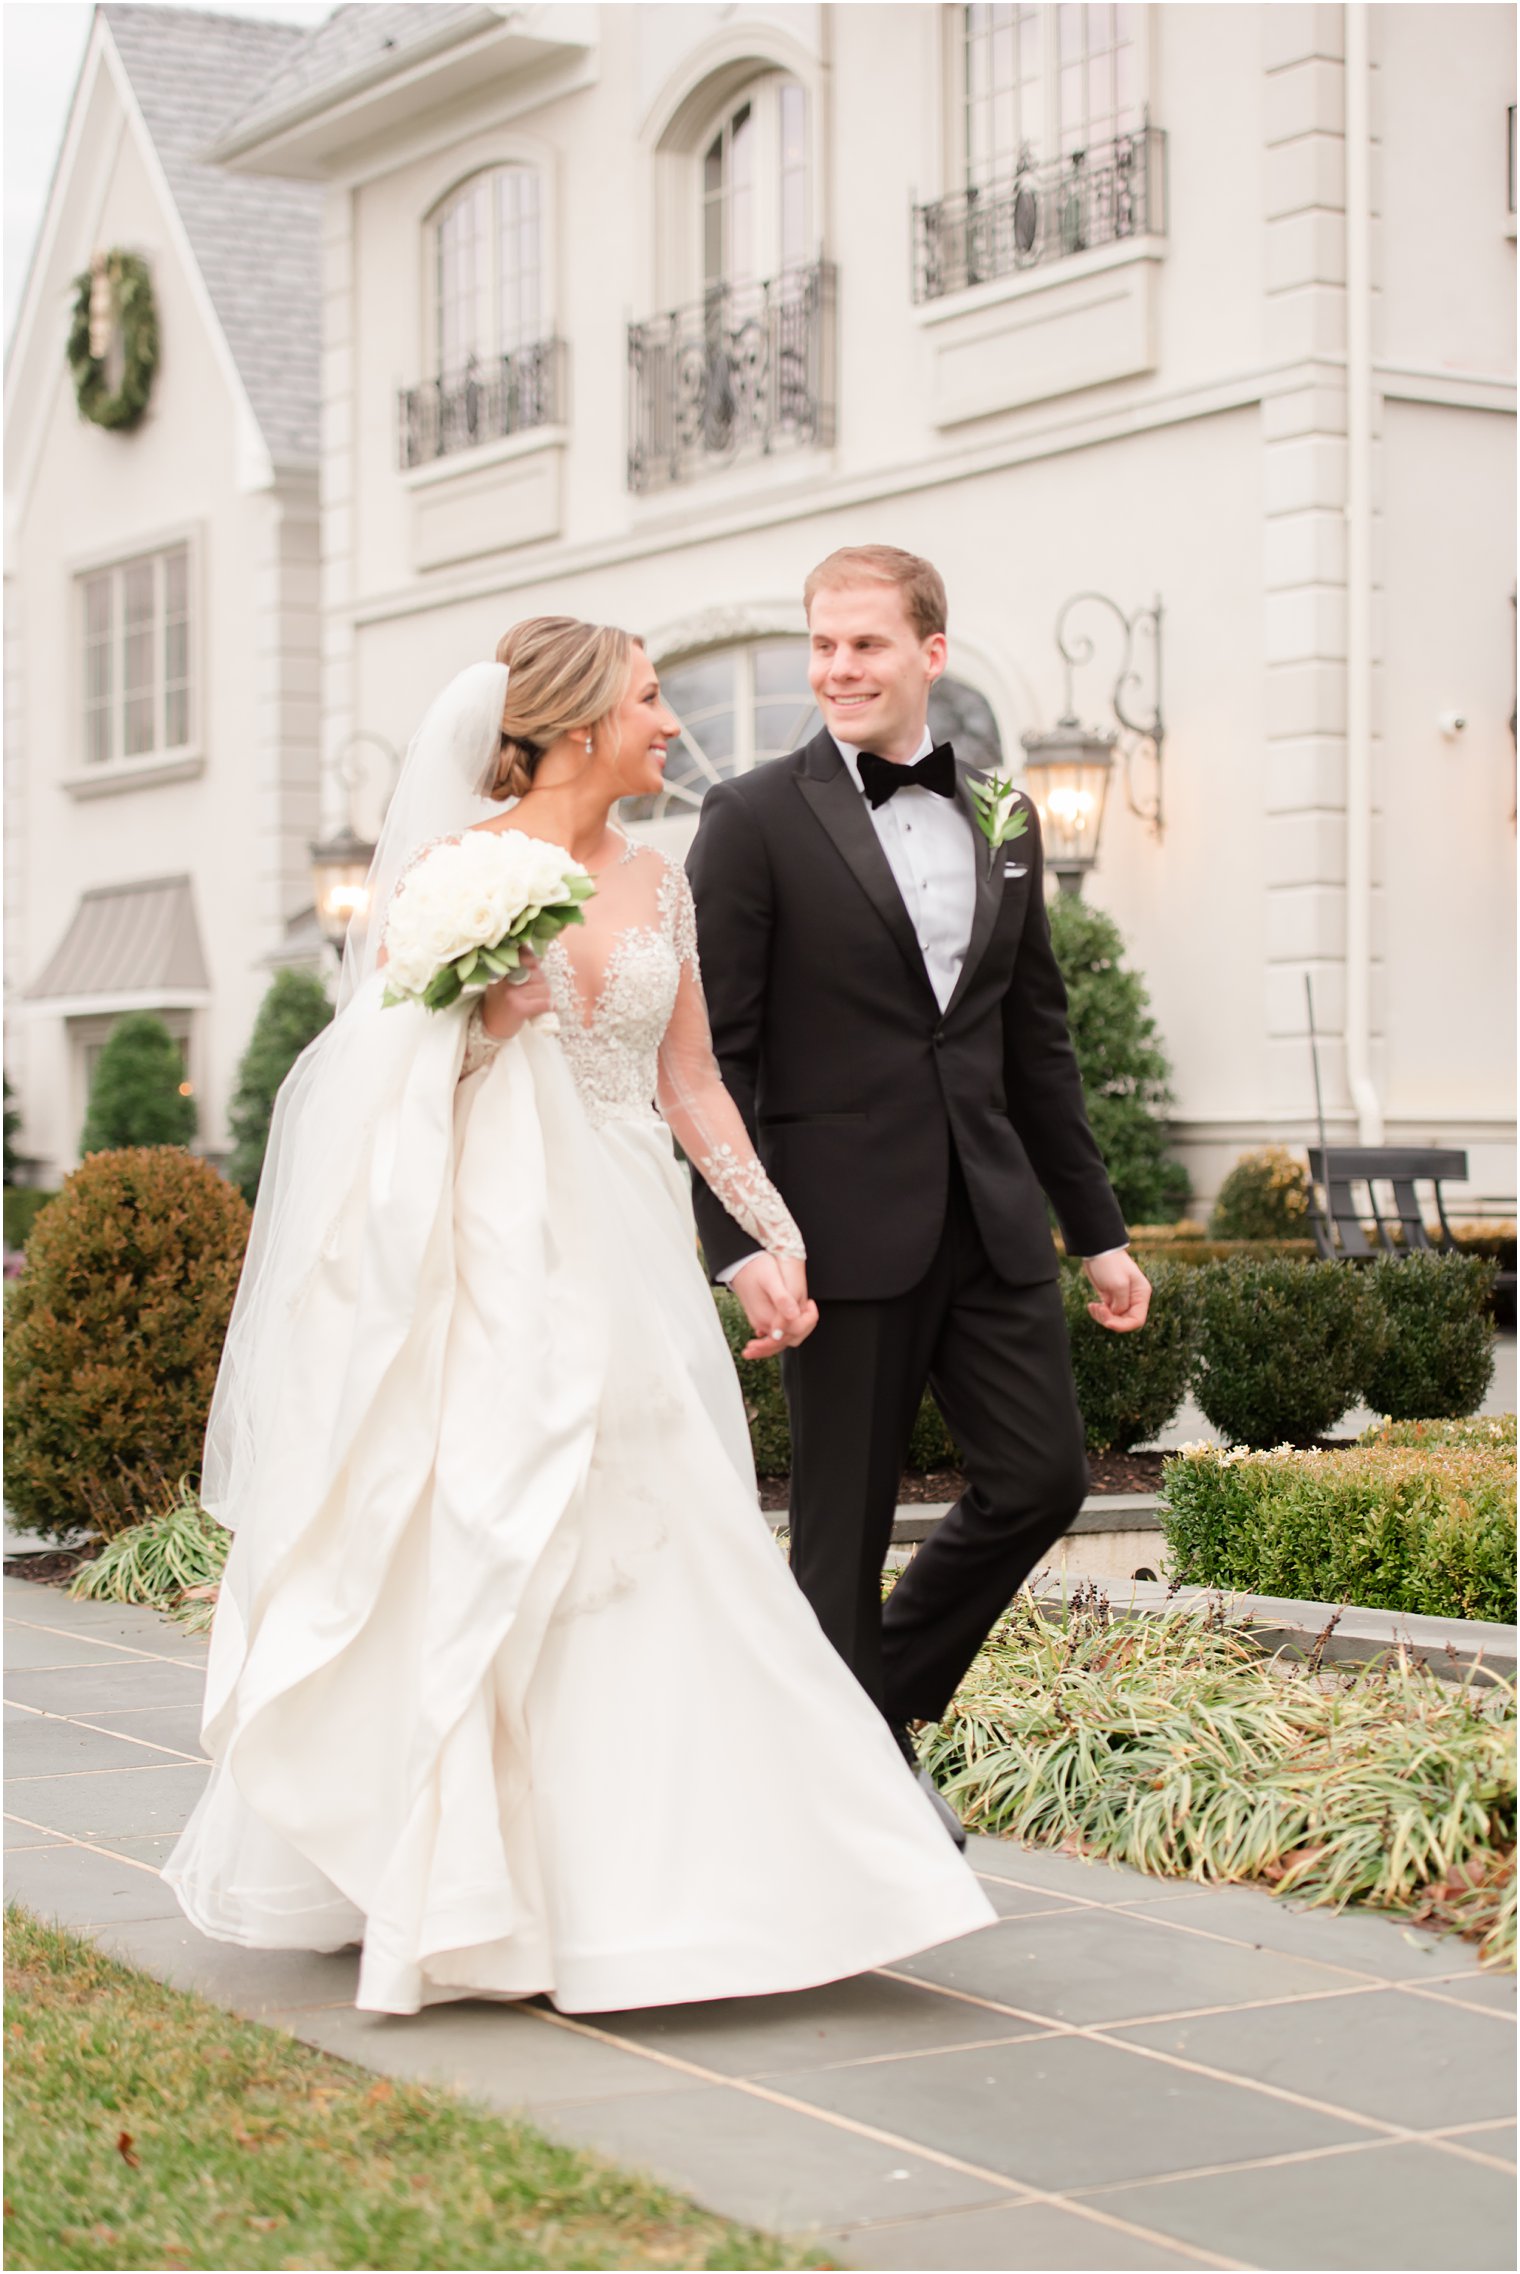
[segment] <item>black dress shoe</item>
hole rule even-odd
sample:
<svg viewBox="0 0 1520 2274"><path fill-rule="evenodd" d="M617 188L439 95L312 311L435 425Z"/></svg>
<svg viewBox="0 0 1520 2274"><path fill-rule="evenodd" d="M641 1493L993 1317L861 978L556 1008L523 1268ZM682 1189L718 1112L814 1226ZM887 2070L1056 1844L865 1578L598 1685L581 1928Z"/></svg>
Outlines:
<svg viewBox="0 0 1520 2274"><path fill-rule="evenodd" d="M931 1803L943 1826L959 1851L965 1852L967 1839L965 1829L950 1804L939 1791L927 1769L920 1767L914 1742L906 1724L890 1723L889 1728L905 1760Z"/></svg>

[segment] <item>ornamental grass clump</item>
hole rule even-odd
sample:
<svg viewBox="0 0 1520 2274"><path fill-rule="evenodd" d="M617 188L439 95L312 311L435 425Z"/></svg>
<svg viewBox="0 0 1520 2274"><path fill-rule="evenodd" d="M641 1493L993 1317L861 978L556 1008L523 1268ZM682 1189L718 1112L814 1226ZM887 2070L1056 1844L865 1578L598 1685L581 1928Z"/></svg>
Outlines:
<svg viewBox="0 0 1520 2274"><path fill-rule="evenodd" d="M1164 1470L1162 1522L1177 1582L1334 1604L1346 1602L1418 1615L1513 1623L1516 1609L1514 1451L1440 1447L1357 1446L1341 1451L1225 1451L1196 1445L1168 1462Z"/></svg>
<svg viewBox="0 0 1520 2274"><path fill-rule="evenodd" d="M1494 1335L1490 1317L1498 1265L1486 1258L1453 1252L1418 1252L1380 1258L1366 1273L1387 1325L1384 1345L1363 1386L1364 1402L1378 1413L1397 1419L1467 1416L1474 1412L1486 1393L1493 1371Z"/></svg>
<svg viewBox="0 0 1520 2274"><path fill-rule="evenodd" d="M1052 1620L1025 1594L990 1638L920 1756L971 1830L1052 1846L1069 1845L1152 1874L1221 1882L1255 1880L1309 1905L1367 1904L1448 1924L1480 1939L1485 1964L1514 1967L1515 1690L1499 1681L1447 1684L1406 1655L1343 1674L1267 1660L1217 1612L1112 1622L1104 1598L1075 1602Z"/></svg>
<svg viewBox="0 0 1520 2274"><path fill-rule="evenodd" d="M75 1597L150 1606L177 1616L195 1632L209 1626L216 1592L230 1544L230 1534L206 1513L187 1478L181 1478L177 1487L166 1494L163 1509L118 1533L75 1576L68 1591Z"/></svg>
<svg viewBox="0 0 1520 2274"><path fill-rule="evenodd" d="M1199 1317L1198 1270L1157 1256L1144 1259L1153 1292L1146 1324L1139 1334L1116 1334L1099 1326L1087 1312L1095 1291L1079 1266L1069 1263L1062 1266L1062 1289L1077 1395L1088 1453L1126 1452L1156 1437L1172 1421L1186 1396L1195 1361Z"/></svg>
<svg viewBox="0 0 1520 2274"><path fill-rule="evenodd" d="M62 1538L87 1527L104 1541L136 1523L172 1478L198 1470L212 1391L247 1238L249 1210L241 1195L203 1162L173 1147L105 1151L88 1157L38 1219L8 1313L4 1422L8 1510L20 1529Z"/></svg>
<svg viewBox="0 0 1520 2274"><path fill-rule="evenodd" d="M1200 1319L1194 1394L1206 1418L1230 1440L1255 1448L1313 1443L1359 1402L1381 1354L1387 1330L1368 1275L1338 1263L1274 1257L1199 1266Z"/></svg>

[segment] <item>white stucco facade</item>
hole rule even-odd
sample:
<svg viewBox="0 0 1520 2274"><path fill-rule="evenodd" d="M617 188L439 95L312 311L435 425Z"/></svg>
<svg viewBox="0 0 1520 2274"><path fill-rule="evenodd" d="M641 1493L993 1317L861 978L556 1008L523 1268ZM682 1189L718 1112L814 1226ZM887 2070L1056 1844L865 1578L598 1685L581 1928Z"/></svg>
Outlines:
<svg viewBox="0 0 1520 2274"><path fill-rule="evenodd" d="M328 821L346 810L337 754L404 745L432 690L526 613L569 612L640 629L669 676L711 651L799 636L804 574L837 544L884 540L931 556L951 594L951 670L988 703L1007 758L1063 708L1056 614L1079 591L1164 610L1164 834L1150 831L1114 781L1089 898L1112 911L1147 982L1176 1073L1175 1140L1203 1205L1240 1150L1314 1134L1303 977L1312 978L1332 1139L1463 1145L1471 1157L1470 1199L1513 1203L1515 225L1505 178L1515 68L1513 12L1501 5L1161 5L1127 11L1139 95L1166 144L1160 225L915 301L911 208L962 189L964 10L939 5L580 5L346 10L222 139L228 169L323 187L320 713ZM641 494L630 486L629 327L703 295L702 156L735 103L779 77L804 90L807 243L834 268L825 441L707 466ZM552 420L403 467L397 395L439 377L431 311L438 213L476 175L531 167L541 187L541 333L565 343L567 383ZM207 829L203 923L226 967L254 974L294 867L228 877L228 833ZM97 819L117 871L128 800L76 805L28 773L28 843L80 866ZM292 524L273 496L202 483L164 515L266 514L247 566ZM24 605L66 579L56 508L28 519ZM1105 727L1118 650L1097 617L1098 659L1074 683L1082 719ZM156 792L141 855L172 814L222 792L201 780ZM372 820L386 769L370 761L354 818ZM26 747L52 732L26 681ZM251 656L216 675L235 712ZM678 843L690 820L653 823Z"/></svg>
<svg viewBox="0 0 1520 2274"><path fill-rule="evenodd" d="M307 848L317 818L319 529L316 455L278 463L213 306L203 271L107 21L97 18L7 371L6 538L6 1065L23 1118L18 1146L39 1183L52 1184L75 1163L93 1058L116 1016L139 1007L160 1012L182 1043L199 1113L197 1148L215 1157L227 1148L226 1110L238 1063L274 962L322 953L302 914L312 903ZM126 652L118 622L112 668L116 754L100 760L87 738L83 615L86 583L183 548L188 568L188 724L139 755L119 749ZM75 279L98 248L125 247L147 261L159 324L160 364L141 423L112 433L81 418L63 353Z"/></svg>

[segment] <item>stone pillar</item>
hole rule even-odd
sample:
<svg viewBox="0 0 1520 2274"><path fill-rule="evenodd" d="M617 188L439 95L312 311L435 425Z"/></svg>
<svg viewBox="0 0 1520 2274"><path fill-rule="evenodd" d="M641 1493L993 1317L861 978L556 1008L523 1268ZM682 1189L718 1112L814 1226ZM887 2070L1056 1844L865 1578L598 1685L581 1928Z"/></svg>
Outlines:
<svg viewBox="0 0 1520 2274"><path fill-rule="evenodd" d="M1331 1138L1355 1137L1345 1059L1346 981L1347 472L1344 8L1285 0L1262 10L1265 79L1266 185L1263 444L1267 941L1267 1114L1291 1141L1310 1135L1315 1108L1303 978L1311 977ZM1373 969L1373 1034L1383 1029L1379 965Z"/></svg>

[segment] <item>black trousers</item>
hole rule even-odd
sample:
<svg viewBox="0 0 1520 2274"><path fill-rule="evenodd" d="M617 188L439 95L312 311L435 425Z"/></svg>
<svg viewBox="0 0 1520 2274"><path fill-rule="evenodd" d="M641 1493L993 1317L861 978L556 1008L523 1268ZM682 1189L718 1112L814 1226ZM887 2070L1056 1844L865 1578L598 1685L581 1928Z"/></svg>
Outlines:
<svg viewBox="0 0 1520 2274"><path fill-rule="evenodd" d="M792 1434L791 1568L829 1638L889 1720L939 1719L985 1637L1020 1585L1070 1525L1087 1491L1088 1473L1058 1282L1013 1286L999 1279L988 1262L954 1155L946 1221L935 1263L919 1286L889 1301L826 1301L809 1340L781 1357ZM883 1607L879 1589L907 1446L926 1382L963 1454L969 1488L915 1554Z"/></svg>

